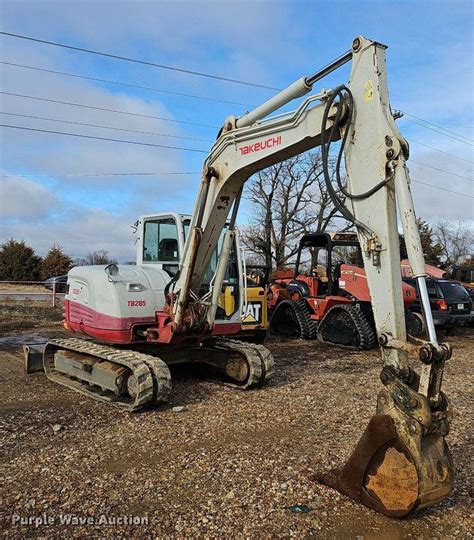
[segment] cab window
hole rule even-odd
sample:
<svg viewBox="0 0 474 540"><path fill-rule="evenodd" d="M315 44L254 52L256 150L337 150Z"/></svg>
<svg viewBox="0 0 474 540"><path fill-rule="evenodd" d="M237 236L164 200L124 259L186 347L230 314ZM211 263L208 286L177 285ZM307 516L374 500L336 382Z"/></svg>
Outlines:
<svg viewBox="0 0 474 540"><path fill-rule="evenodd" d="M177 225L174 219L170 217L147 221L145 223L144 229L143 260L146 262L179 262L179 255L178 234Z"/></svg>

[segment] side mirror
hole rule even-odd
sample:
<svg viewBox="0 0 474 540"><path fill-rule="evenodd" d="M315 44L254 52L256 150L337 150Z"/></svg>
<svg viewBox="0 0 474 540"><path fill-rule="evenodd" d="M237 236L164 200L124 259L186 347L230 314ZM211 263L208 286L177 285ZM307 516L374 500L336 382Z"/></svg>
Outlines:
<svg viewBox="0 0 474 540"><path fill-rule="evenodd" d="M108 265L104 268L105 273L110 277L108 278L116 276L119 274L119 270L117 265L114 263L112 263Z"/></svg>

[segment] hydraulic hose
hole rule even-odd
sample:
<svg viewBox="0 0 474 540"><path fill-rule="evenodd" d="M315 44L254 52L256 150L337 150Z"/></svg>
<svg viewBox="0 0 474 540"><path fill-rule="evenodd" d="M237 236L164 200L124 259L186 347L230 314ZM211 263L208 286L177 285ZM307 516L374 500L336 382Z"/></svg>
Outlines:
<svg viewBox="0 0 474 540"><path fill-rule="evenodd" d="M358 194L352 194L342 183L340 172L342 157L349 133L351 121L354 113L354 103L352 93L344 84L335 88L327 100L323 114L321 131L323 139L321 147L323 170L326 186L333 202L336 207L345 218L372 236L373 232L368 226L356 219L354 215L339 197L332 184L329 171L329 158L330 146L334 136L341 127L341 121L343 110L343 104L346 103L348 109L345 122L346 128L343 133L339 150L336 162L335 173L337 186L342 194L347 198L351 200L362 200L368 198L379 190L389 182L391 178L386 178L364 193ZM337 111L331 128L327 136L327 122L330 111L335 102L337 106Z"/></svg>

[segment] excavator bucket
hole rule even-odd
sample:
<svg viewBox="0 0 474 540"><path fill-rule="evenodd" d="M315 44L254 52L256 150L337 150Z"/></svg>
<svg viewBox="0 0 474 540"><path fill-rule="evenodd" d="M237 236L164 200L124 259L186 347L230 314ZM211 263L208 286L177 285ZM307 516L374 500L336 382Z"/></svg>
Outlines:
<svg viewBox="0 0 474 540"><path fill-rule="evenodd" d="M23 349L26 373L30 374L44 371L43 362L43 354L46 343L40 344L27 344L23 345Z"/></svg>
<svg viewBox="0 0 474 540"><path fill-rule="evenodd" d="M318 476L318 481L381 513L394 517L403 517L435 504L448 496L453 486L453 468L450 453L444 438L448 430L448 422L447 401L443 410L431 411L425 397L397 380L379 394L377 413L373 416L352 454L342 469Z"/></svg>

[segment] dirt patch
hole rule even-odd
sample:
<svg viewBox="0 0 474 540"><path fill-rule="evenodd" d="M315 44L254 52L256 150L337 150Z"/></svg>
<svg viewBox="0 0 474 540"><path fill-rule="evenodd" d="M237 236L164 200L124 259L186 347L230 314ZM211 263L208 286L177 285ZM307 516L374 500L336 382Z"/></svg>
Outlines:
<svg viewBox="0 0 474 540"><path fill-rule="evenodd" d="M448 439L456 469L455 490L444 502L410 519L392 521L311 480L312 472L343 465L374 410L381 365L378 351L354 352L310 342L293 341L268 343L276 359L276 376L268 386L245 393L206 381L197 369L173 368L173 390L170 405L136 414L122 413L51 383L42 374L24 375L17 342L0 343L0 413L2 432L4 491L2 514L9 539L30 536L170 537L303 538L467 538L472 530L469 494L473 453L470 437L472 407L470 394L472 383L470 363L474 341L472 330L450 338L455 348L453 358L447 365L444 389L451 400L455 413ZM148 523L109 525L99 521L102 515L112 519L135 516L144 518ZM53 520L53 524L26 525L12 522L14 513L22 518L47 516ZM92 524L62 525L67 516L92 519ZM289 505L306 504L311 510L305 514L291 513ZM180 413L172 410L177 404L185 407Z"/></svg>

